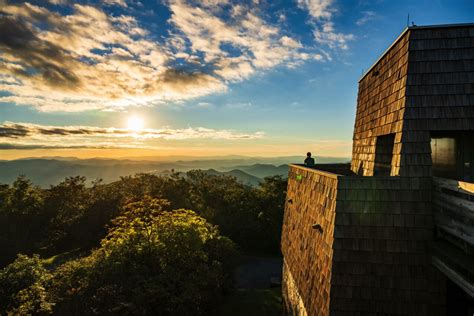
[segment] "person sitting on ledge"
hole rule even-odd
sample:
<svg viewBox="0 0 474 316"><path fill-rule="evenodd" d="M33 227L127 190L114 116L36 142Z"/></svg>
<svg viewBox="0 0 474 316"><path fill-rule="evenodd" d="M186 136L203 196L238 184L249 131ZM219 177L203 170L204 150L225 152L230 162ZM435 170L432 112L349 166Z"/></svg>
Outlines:
<svg viewBox="0 0 474 316"><path fill-rule="evenodd" d="M307 153L307 157L304 161L305 166L308 167L313 168L315 166L315 162L314 158L311 157L311 152L309 152Z"/></svg>

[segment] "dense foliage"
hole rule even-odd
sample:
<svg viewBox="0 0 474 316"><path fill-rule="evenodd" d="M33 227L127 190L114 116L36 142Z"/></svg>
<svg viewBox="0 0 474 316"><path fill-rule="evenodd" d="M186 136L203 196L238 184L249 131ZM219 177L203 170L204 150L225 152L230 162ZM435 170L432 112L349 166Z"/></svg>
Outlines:
<svg viewBox="0 0 474 316"><path fill-rule="evenodd" d="M37 256L30 257L21 255L11 264L0 271L0 301L5 304L0 308L0 313L41 314L55 313L63 315L120 314L199 315L211 310L212 304L227 286L235 250L232 242L227 238L220 235L216 227L191 211L182 209L170 211L164 210L170 205L165 201L146 197L141 201L128 204L123 214L115 219L109 233L101 242L101 246L87 256L66 262L50 273L46 270Z"/></svg>
<svg viewBox="0 0 474 316"><path fill-rule="evenodd" d="M232 239L243 251L278 253L286 185L286 181L279 176L266 178L259 187L251 187L240 183L230 176L212 176L200 171L191 171L185 174L175 173L167 177L144 174L124 178L108 185L96 180L91 187L87 187L85 177L69 177L59 184L45 190L35 187L26 177L20 177L11 185L0 185L0 267L14 259L17 253L39 253L46 256L76 248L89 249L98 246L100 241L106 235L109 222L122 213L126 204L148 197L168 200L172 209L190 209L219 227L222 234Z"/></svg>
<svg viewBox="0 0 474 316"><path fill-rule="evenodd" d="M0 314L5 313L25 315L30 314L51 313L53 304L47 301L45 287L51 276L49 272L43 267L38 256L29 257L24 255L18 255L18 258L11 264L0 271Z"/></svg>
<svg viewBox="0 0 474 316"><path fill-rule="evenodd" d="M185 174L174 173L167 177L144 174L124 178L109 185L97 181L88 187L84 177L71 177L46 190L36 187L26 178L20 177L11 185L0 185L0 264L5 267L0 272L0 313L25 314L131 314L185 315L206 314L230 283L230 275L237 249L254 252L278 252L286 183L281 177L269 177L258 187L243 185L230 176L212 176L199 171L191 171ZM77 249L81 255L57 266L45 268L43 262L34 252L44 257Z"/></svg>

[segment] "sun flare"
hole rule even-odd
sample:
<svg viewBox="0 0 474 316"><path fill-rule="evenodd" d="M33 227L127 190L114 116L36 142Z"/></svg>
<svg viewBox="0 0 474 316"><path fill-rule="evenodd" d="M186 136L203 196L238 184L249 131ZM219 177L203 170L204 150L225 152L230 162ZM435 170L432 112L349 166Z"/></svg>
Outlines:
<svg viewBox="0 0 474 316"><path fill-rule="evenodd" d="M144 122L143 119L137 116L133 116L128 119L127 124L128 129L135 132L138 132L142 130L144 126Z"/></svg>

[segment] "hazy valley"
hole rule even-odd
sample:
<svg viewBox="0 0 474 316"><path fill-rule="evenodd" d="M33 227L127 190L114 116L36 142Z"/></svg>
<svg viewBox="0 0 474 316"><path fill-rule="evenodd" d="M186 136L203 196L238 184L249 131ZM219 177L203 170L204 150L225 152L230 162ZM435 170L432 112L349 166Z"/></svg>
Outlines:
<svg viewBox="0 0 474 316"><path fill-rule="evenodd" d="M286 177L288 170L288 164L301 162L302 158L298 156L276 157L269 158L265 157L227 156L223 157L205 157L201 158L185 157L174 157L156 158L150 157L123 159L103 159L99 158L89 159L84 159L57 157L32 158L13 160L0 160L0 183L11 183L20 175L24 175L37 185L44 187L57 184L69 176L86 176L89 184L96 179L102 179L105 184L118 180L123 176L134 175L140 173L149 173L159 175L172 173L172 171L181 172L197 169L201 169L212 175L224 174L234 176L241 182L245 184L256 185L267 176L280 175ZM347 162L350 158L318 157L317 163L330 163Z"/></svg>

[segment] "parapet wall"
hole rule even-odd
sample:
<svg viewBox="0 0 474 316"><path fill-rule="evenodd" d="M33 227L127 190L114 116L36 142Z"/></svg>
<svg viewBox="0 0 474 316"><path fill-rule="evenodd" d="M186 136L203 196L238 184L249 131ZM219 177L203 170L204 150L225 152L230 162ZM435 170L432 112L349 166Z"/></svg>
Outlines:
<svg viewBox="0 0 474 316"><path fill-rule="evenodd" d="M337 184L338 179L337 175L326 172L293 165L289 171L287 197L282 235L282 250L285 262L283 292L287 313L291 315L325 315L329 314L331 271L333 253L334 228ZM320 229L313 225L320 225Z"/></svg>
<svg viewBox="0 0 474 316"><path fill-rule="evenodd" d="M285 264L284 275L284 296L287 313L291 315L343 315L364 314L407 315L444 315L445 278L431 266L431 258L429 254L429 244L433 237L433 221L431 207L431 178L375 177L344 176L293 165L290 168L287 198L282 235L282 249Z"/></svg>
<svg viewBox="0 0 474 316"><path fill-rule="evenodd" d="M330 305L330 315L340 315L350 313L396 315L444 315L445 295L445 277L431 265L429 246L434 237L431 200L432 188L431 178L381 177L339 177L338 182L334 236Z"/></svg>

